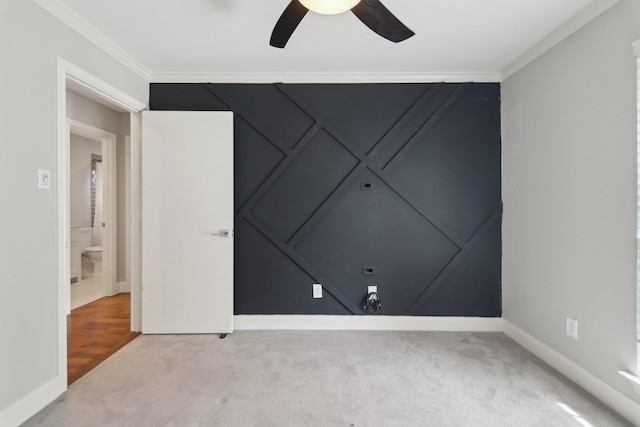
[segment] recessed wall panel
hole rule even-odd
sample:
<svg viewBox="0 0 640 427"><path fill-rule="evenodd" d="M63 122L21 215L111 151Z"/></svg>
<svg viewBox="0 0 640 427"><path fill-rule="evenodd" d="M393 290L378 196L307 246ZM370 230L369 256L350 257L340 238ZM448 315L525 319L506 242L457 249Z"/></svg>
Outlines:
<svg viewBox="0 0 640 427"><path fill-rule="evenodd" d="M325 200L355 166L358 162L351 154L326 132L322 131L315 136L297 158L269 189L265 195L258 201L252 211L261 221L283 241L288 241L293 235Z"/></svg>

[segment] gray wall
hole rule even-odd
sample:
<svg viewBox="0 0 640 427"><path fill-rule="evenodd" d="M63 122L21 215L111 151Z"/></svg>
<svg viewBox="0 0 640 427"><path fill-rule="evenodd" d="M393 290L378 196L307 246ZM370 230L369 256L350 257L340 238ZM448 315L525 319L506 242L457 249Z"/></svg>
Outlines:
<svg viewBox="0 0 640 427"><path fill-rule="evenodd" d="M636 401L640 398L616 372L621 369L636 372L636 241L635 237L636 185L636 63L631 44L640 37L640 1L623 0L610 10L504 82L502 87L503 105L503 317L510 322ZM579 338L576 342L565 335L565 316L579 320Z"/></svg>
<svg viewBox="0 0 640 427"><path fill-rule="evenodd" d="M56 390L67 381L58 375L58 263L56 153L56 87L58 55L142 102L148 100L148 83L60 22L30 0L4 0L0 9L0 94L0 138L4 151L0 159L0 191L4 208L0 214L0 273L2 293L0 300L0 363L0 423L8 416L10 407L32 394L41 395L47 390ZM37 189L37 169L49 169L52 173L52 190Z"/></svg>
<svg viewBox="0 0 640 427"><path fill-rule="evenodd" d="M116 134L116 175L117 231L117 246L116 251L117 273L116 280L123 283L126 279L126 270L125 266L127 253L126 242L126 214L125 210L126 196L125 169L130 166L126 165L125 150L125 136L130 135L130 114L117 112L83 96L77 93L67 90L67 117L72 119Z"/></svg>
<svg viewBox="0 0 640 427"><path fill-rule="evenodd" d="M120 127L120 114L117 112L79 94L68 89L66 92L67 98L67 117L74 120L84 123L115 134L119 133Z"/></svg>

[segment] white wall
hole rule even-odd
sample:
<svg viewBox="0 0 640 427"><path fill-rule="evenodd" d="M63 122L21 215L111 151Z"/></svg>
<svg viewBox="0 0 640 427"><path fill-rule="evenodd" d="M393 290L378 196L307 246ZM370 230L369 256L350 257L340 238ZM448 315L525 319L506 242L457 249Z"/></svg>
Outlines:
<svg viewBox="0 0 640 427"><path fill-rule="evenodd" d="M70 210L69 214L71 226L78 226L91 227L91 163L92 155L101 155L102 151L102 143L76 135L71 135L70 142L70 162L69 166L70 174L69 190L70 206Z"/></svg>
<svg viewBox="0 0 640 427"><path fill-rule="evenodd" d="M622 0L614 7L504 82L502 87L503 113L503 317L508 321L632 399L640 400L626 381L617 374L618 369L636 372L636 245L635 238L636 188L636 63L631 44L640 37L640 1ZM565 315L579 320L579 338L576 342L565 335Z"/></svg>
<svg viewBox="0 0 640 427"><path fill-rule="evenodd" d="M60 22L30 0L3 0L0 9L0 94L0 139L4 153L0 157L0 191L3 208L0 212L0 340L0 425L13 425L24 413L46 403L65 388L66 381L58 372L58 294L56 162L56 106L57 56L60 56L123 92L145 103L148 99L148 83ZM53 178L51 190L38 190L37 185L37 169L50 169Z"/></svg>

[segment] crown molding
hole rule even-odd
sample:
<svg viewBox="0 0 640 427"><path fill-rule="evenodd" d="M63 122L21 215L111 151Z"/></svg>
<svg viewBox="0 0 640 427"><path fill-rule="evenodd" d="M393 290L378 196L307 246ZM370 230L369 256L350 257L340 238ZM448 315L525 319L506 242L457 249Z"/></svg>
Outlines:
<svg viewBox="0 0 640 427"><path fill-rule="evenodd" d="M445 82L500 82L500 73L477 72L463 73L379 73L373 72L351 73L329 73L206 73L202 74L180 73L152 73L150 83L333 83L337 84L344 83L422 83Z"/></svg>
<svg viewBox="0 0 640 427"><path fill-rule="evenodd" d="M111 56L147 82L158 83L168 82L175 83L199 83L203 82L220 83L352 83L420 83L443 82L501 82L500 73L494 72L463 72L415 73L388 73L366 72L341 73L337 72L317 73L245 73L241 72L215 73L153 73L136 60L76 13L57 0L32 0L62 22Z"/></svg>
<svg viewBox="0 0 640 427"><path fill-rule="evenodd" d="M518 71L536 59L603 13L614 5L620 0L596 0L548 35L509 64L501 71L501 81L505 80Z"/></svg>
<svg viewBox="0 0 640 427"><path fill-rule="evenodd" d="M328 73L197 73L153 73L76 13L57 0L32 0L62 22L108 54L144 80L153 83L171 82L176 83L199 83L204 82L223 83L393 83L471 82L502 82L620 1L618 0L596 0L560 27L547 36L498 72L448 72L426 73L378 73L374 72ZM640 39L633 44L635 54L640 57Z"/></svg>
<svg viewBox="0 0 640 427"><path fill-rule="evenodd" d="M77 14L57 0L32 0L37 4L70 28L74 30L86 39L111 56L134 73L148 82L152 73L145 67Z"/></svg>

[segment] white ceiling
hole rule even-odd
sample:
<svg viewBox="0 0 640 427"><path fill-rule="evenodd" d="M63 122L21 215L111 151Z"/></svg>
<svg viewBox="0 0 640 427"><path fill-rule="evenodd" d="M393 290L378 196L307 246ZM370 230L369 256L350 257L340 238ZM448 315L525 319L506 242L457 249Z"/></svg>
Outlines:
<svg viewBox="0 0 640 427"><path fill-rule="evenodd" d="M350 12L332 17L310 13L304 18L284 50L269 46L271 31L290 0L112 0L106 1L84 0L58 0L137 61L153 75L276 74L308 73L424 75L498 75L539 42L571 19L591 9L601 12L616 1L606 0L382 0L386 7L417 34L413 38L398 44L391 43L369 30Z"/></svg>

